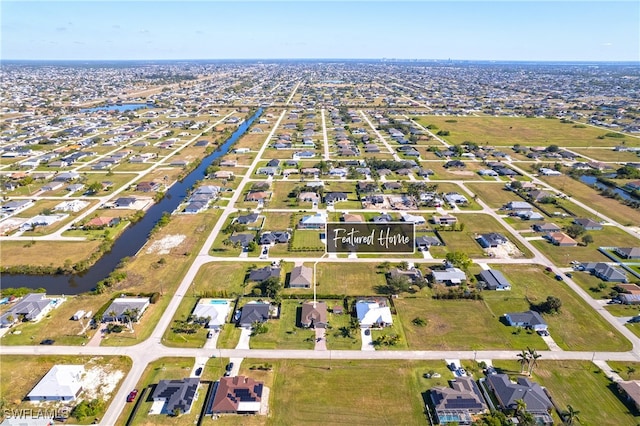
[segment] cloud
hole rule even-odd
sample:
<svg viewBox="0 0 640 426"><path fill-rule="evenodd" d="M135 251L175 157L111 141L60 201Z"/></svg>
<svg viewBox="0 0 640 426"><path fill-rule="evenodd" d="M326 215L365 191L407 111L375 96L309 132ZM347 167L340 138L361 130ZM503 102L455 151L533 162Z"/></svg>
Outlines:
<svg viewBox="0 0 640 426"><path fill-rule="evenodd" d="M609 42L608 42L604 42L599 45L604 46L611 46L614 44Z"/></svg>
<svg viewBox="0 0 640 426"><path fill-rule="evenodd" d="M67 31L67 28L65 27L57 27L55 30L58 32L62 32Z"/></svg>

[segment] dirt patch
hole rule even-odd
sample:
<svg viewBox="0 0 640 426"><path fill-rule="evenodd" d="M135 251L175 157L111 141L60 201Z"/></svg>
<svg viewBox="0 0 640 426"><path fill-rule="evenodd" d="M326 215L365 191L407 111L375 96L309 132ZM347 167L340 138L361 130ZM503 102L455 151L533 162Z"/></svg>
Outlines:
<svg viewBox="0 0 640 426"><path fill-rule="evenodd" d="M447 170L448 173L461 176L473 176L475 173L471 171L451 171Z"/></svg>
<svg viewBox="0 0 640 426"><path fill-rule="evenodd" d="M111 394L115 389L120 380L124 377L124 373L119 370L111 370L109 365L100 366L96 365L87 369L82 379L82 387L84 391L82 397L85 399L90 400L95 399L108 400Z"/></svg>
<svg viewBox="0 0 640 426"><path fill-rule="evenodd" d="M172 248L174 248L178 246L186 239L185 235L177 234L179 235L169 235L165 237L160 240L154 242L147 248L146 253L149 254L155 253L162 254L169 254Z"/></svg>
<svg viewBox="0 0 640 426"><path fill-rule="evenodd" d="M499 259L520 258L524 255L518 248L515 244L509 242L496 247L484 249L490 257Z"/></svg>

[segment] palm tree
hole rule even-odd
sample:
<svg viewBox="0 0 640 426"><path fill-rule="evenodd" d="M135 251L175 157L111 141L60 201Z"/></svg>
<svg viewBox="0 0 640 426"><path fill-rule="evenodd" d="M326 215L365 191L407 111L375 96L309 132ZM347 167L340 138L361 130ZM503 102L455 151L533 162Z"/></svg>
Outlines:
<svg viewBox="0 0 640 426"><path fill-rule="evenodd" d="M580 412L579 410L575 410L571 405L567 405L567 409L562 415L562 417L564 424L569 425L573 425L575 421L579 421L580 420L578 416Z"/></svg>
<svg viewBox="0 0 640 426"><path fill-rule="evenodd" d="M536 350L528 347L527 349L529 356L529 366L528 373L530 377L532 373L535 366L537 366L537 359L539 359L542 355L538 354Z"/></svg>
<svg viewBox="0 0 640 426"><path fill-rule="evenodd" d="M115 310L111 310L108 314L111 318L117 322L118 322L117 316L117 312Z"/></svg>
<svg viewBox="0 0 640 426"><path fill-rule="evenodd" d="M522 352L516 355L521 366L521 375L525 370L525 366L528 366L530 361L529 356L530 356L528 352L524 350L520 351Z"/></svg>
<svg viewBox="0 0 640 426"><path fill-rule="evenodd" d="M519 399L515 401L516 405L515 409L515 413L514 413L516 417L521 414L525 412L527 407L526 403L523 399Z"/></svg>
<svg viewBox="0 0 640 426"><path fill-rule="evenodd" d="M630 379L631 379L632 375L636 372L636 368L632 366L627 366L627 373Z"/></svg>

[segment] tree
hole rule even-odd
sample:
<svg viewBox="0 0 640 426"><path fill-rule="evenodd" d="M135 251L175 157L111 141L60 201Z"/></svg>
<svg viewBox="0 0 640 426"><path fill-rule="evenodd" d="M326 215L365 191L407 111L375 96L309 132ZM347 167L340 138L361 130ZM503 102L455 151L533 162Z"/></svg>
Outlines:
<svg viewBox="0 0 640 426"><path fill-rule="evenodd" d="M546 149L547 152L551 152L551 153L560 151L558 145L555 145L553 144L549 146Z"/></svg>
<svg viewBox="0 0 640 426"><path fill-rule="evenodd" d="M533 370L537 365L537 361L542 355L538 354L536 350L529 347L528 346L527 351L529 355L529 362L528 373L530 377L533 371Z"/></svg>
<svg viewBox="0 0 640 426"><path fill-rule="evenodd" d="M520 351L522 352L516 355L521 366L521 374L524 373L525 369L526 369L525 366L528 366L530 361L529 354L530 353L525 350Z"/></svg>
<svg viewBox="0 0 640 426"><path fill-rule="evenodd" d="M518 399L514 402L516 403L515 414L517 416L526 411L527 406L525 401L522 399Z"/></svg>
<svg viewBox="0 0 640 426"><path fill-rule="evenodd" d="M117 314L118 313L114 310L112 310L108 313L109 317L110 317L115 320L118 321Z"/></svg>
<svg viewBox="0 0 640 426"><path fill-rule="evenodd" d="M632 366L627 366L627 373L630 379L631 379L632 375L636 372L636 368Z"/></svg>
<svg viewBox="0 0 640 426"><path fill-rule="evenodd" d="M519 181L515 180L511 182L510 181L509 187L513 190L518 190L522 188L522 183Z"/></svg>
<svg viewBox="0 0 640 426"><path fill-rule="evenodd" d="M388 277L387 282L387 288L390 294L397 294L403 292L407 292L411 285L410 279L403 275L397 275Z"/></svg>
<svg viewBox="0 0 640 426"><path fill-rule="evenodd" d="M589 234L585 234L582 238L582 243L586 246L587 246L594 241L592 236Z"/></svg>
<svg viewBox="0 0 640 426"><path fill-rule="evenodd" d="M505 414L499 411L491 411L490 413L486 413L480 416L481 417L472 424L475 426L507 426L511 424L511 422L507 420L507 418Z"/></svg>
<svg viewBox="0 0 640 426"><path fill-rule="evenodd" d="M563 413L562 414L562 419L564 424L567 425L573 425L576 420L578 421L580 420L578 416L580 412L579 410L575 410L571 405L567 405L567 410Z"/></svg>
<svg viewBox="0 0 640 426"><path fill-rule="evenodd" d="M453 252L448 252L446 255L446 260L454 266L464 270L468 269L472 262L468 255L466 253L459 251L455 251Z"/></svg>
<svg viewBox="0 0 640 426"><path fill-rule="evenodd" d="M99 182L92 182L88 187L88 191L91 193L97 193L102 190L103 187L101 183Z"/></svg>
<svg viewBox="0 0 640 426"><path fill-rule="evenodd" d="M577 224L572 224L566 228L566 232L571 238L575 238L583 234L585 231L584 227L581 226Z"/></svg>
<svg viewBox="0 0 640 426"><path fill-rule="evenodd" d="M261 285L264 295L271 298L275 298L278 295L282 288L282 285L278 277L270 277L262 282Z"/></svg>
<svg viewBox="0 0 640 426"><path fill-rule="evenodd" d="M562 303L560 299L554 296L548 296L545 302L542 303L540 307L541 307L542 312L545 313L551 314L559 312L562 305Z"/></svg>

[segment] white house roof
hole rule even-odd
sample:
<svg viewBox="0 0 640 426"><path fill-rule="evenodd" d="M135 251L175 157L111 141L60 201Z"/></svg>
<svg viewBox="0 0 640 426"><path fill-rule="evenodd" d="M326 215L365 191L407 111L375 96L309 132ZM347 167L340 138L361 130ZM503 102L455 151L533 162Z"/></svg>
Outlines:
<svg viewBox="0 0 640 426"><path fill-rule="evenodd" d="M356 303L356 311L359 322L363 326L370 326L374 324L382 322L388 324L392 324L392 317L390 308L386 306L382 307L376 302L360 301Z"/></svg>
<svg viewBox="0 0 640 426"><path fill-rule="evenodd" d="M81 389L81 378L85 371L84 365L54 365L27 396L29 400L45 399L49 400L58 399L73 399Z"/></svg>
<svg viewBox="0 0 640 426"><path fill-rule="evenodd" d="M301 220L301 223L306 224L325 224L327 221L327 217L326 213L316 213L318 214L308 216L304 216Z"/></svg>
<svg viewBox="0 0 640 426"><path fill-rule="evenodd" d="M231 307L229 300L219 299L201 299L196 305L193 311L193 315L197 317L210 318L209 327L220 326L224 324Z"/></svg>

